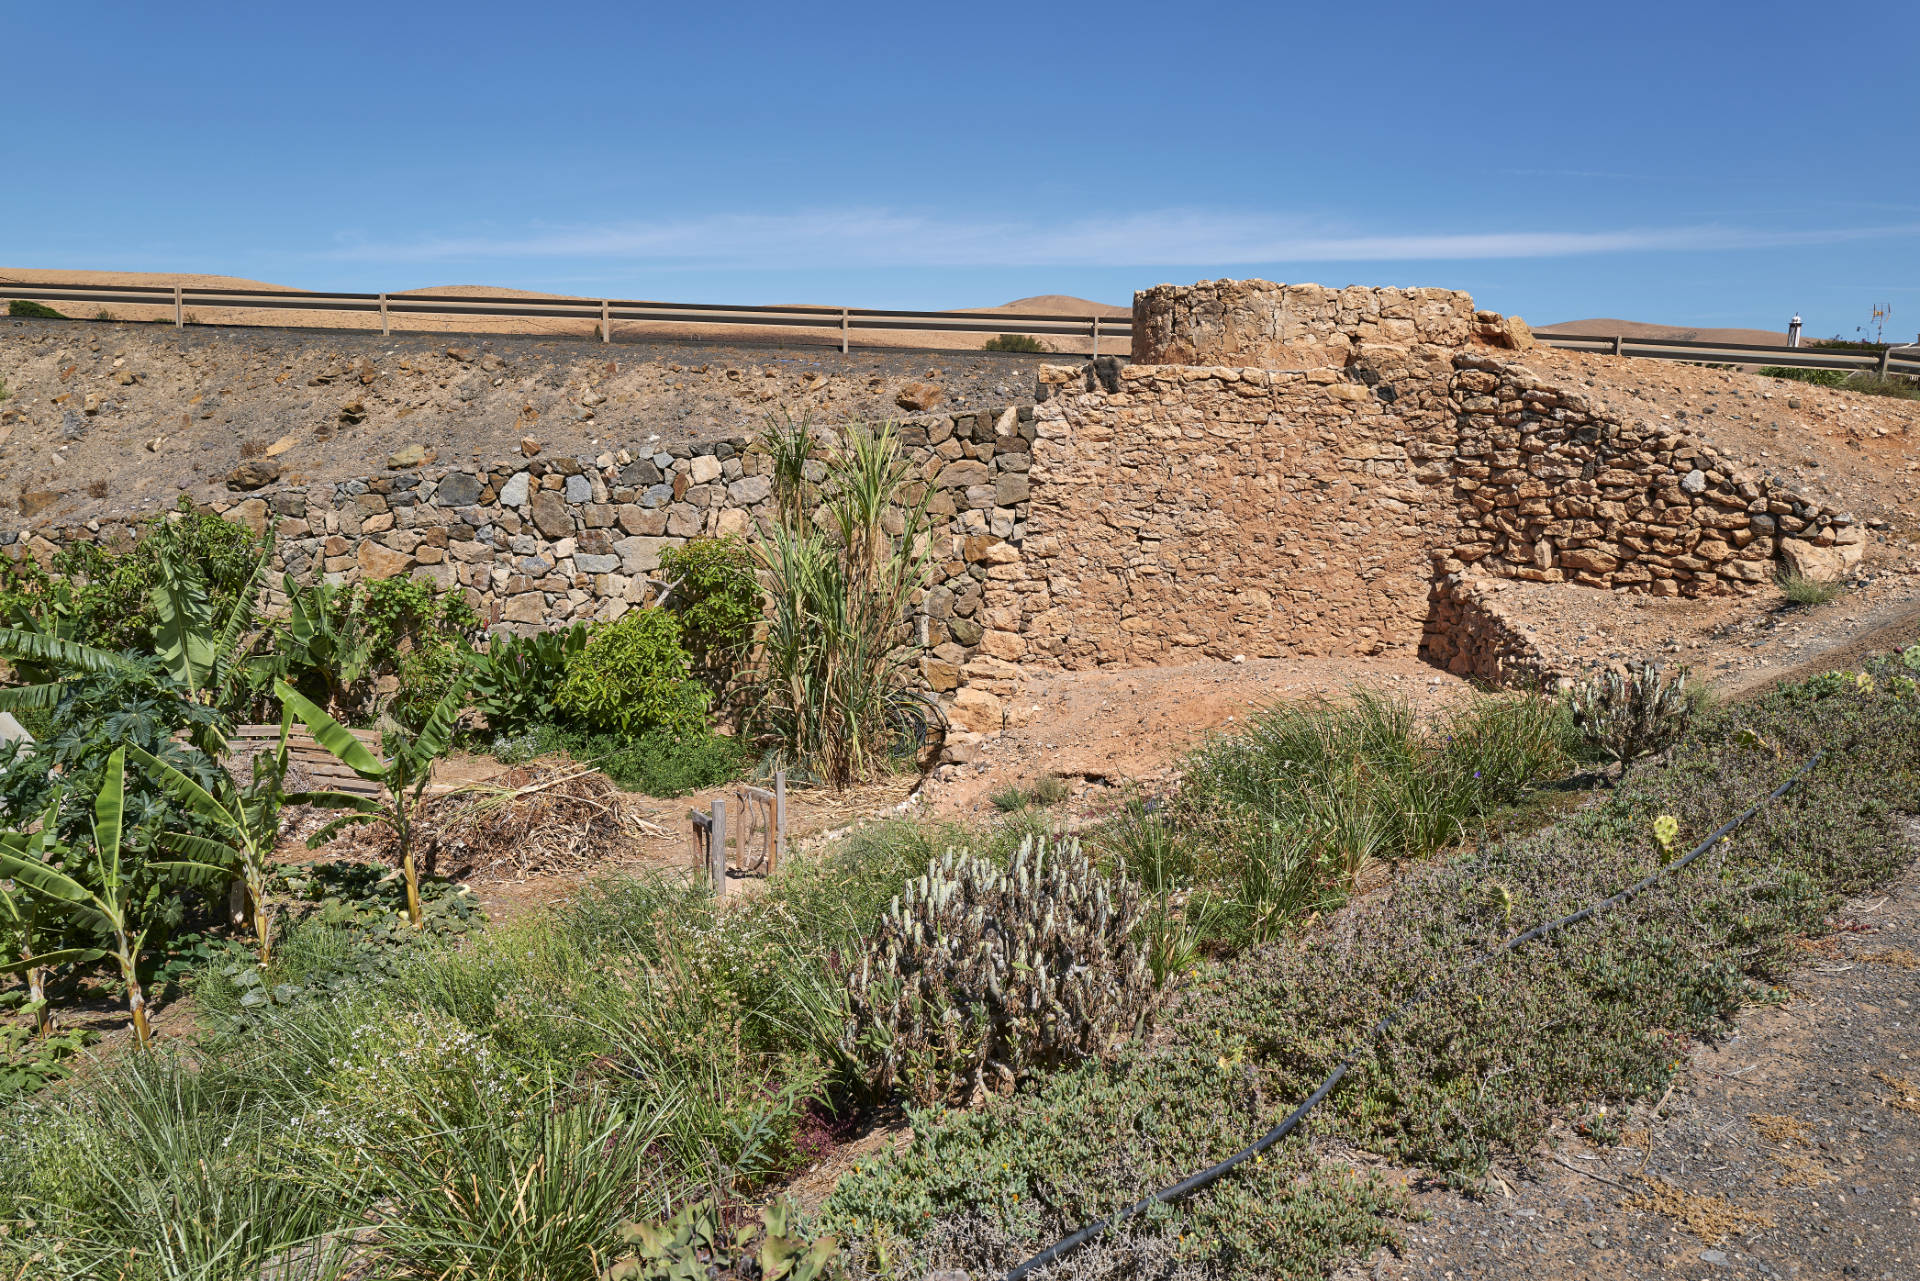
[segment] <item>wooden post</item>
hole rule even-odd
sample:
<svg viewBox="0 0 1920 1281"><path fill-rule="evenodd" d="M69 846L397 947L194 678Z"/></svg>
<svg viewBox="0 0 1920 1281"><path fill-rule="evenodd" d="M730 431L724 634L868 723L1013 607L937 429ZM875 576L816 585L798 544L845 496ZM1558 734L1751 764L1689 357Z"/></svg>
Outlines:
<svg viewBox="0 0 1920 1281"><path fill-rule="evenodd" d="M1092 320L1092 338L1093 356L1097 359L1100 354L1100 317L1096 314Z"/></svg>
<svg viewBox="0 0 1920 1281"><path fill-rule="evenodd" d="M1614 336L1612 354L1616 356L1623 356L1623 336L1618 334Z"/></svg>
<svg viewBox="0 0 1920 1281"><path fill-rule="evenodd" d="M601 332L603 343L611 343L610 314L610 301L602 299L601 304Z"/></svg>
<svg viewBox="0 0 1920 1281"><path fill-rule="evenodd" d="M390 324L388 306L388 295L384 292L379 295L379 311L382 335L387 336L390 332Z"/></svg>
<svg viewBox="0 0 1920 1281"><path fill-rule="evenodd" d="M715 898L723 897L726 892L727 843L726 800L716 797L713 803L709 851L709 872Z"/></svg>
<svg viewBox="0 0 1920 1281"><path fill-rule="evenodd" d="M174 322L177 329L184 328L183 297L182 287L176 283L173 292Z"/></svg>
<svg viewBox="0 0 1920 1281"><path fill-rule="evenodd" d="M769 861L768 874L772 876L785 852L786 842L786 775L784 770L779 770L775 778L774 829L773 852Z"/></svg>
<svg viewBox="0 0 1920 1281"><path fill-rule="evenodd" d="M842 308L840 319L841 336L840 343L840 349L843 355L848 354L849 350L849 312L847 308Z"/></svg>

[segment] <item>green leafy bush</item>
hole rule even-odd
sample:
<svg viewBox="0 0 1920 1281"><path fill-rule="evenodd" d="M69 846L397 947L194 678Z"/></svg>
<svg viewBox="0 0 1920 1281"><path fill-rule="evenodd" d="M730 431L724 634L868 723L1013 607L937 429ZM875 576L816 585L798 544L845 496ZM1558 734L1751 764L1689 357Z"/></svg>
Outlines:
<svg viewBox="0 0 1920 1281"><path fill-rule="evenodd" d="M516 734L496 736L491 747L496 760L516 765L550 753L564 753L603 772L620 788L657 797L675 797L727 783L740 776L749 762L749 752L740 740L703 729L683 732L653 731L630 736L617 733L594 733L551 723L533 725Z"/></svg>
<svg viewBox="0 0 1920 1281"><path fill-rule="evenodd" d="M1759 368L1758 373L1762 376L1779 379L1795 381L1823 387L1839 387L1845 383L1848 371L1837 369L1801 368L1772 366Z"/></svg>
<svg viewBox="0 0 1920 1281"><path fill-rule="evenodd" d="M588 731L630 734L654 730L684 732L703 729L709 696L691 677L691 659L680 643L680 623L673 613L659 609L638 609L627 612L618 621L593 628L584 647L566 659L566 674L554 701L561 713Z"/></svg>
<svg viewBox="0 0 1920 1281"><path fill-rule="evenodd" d="M19 318L62 319L70 318L53 308L32 300L20 299L11 299L8 304L8 316Z"/></svg>
<svg viewBox="0 0 1920 1281"><path fill-rule="evenodd" d="M710 1199L684 1206L670 1219L623 1224L618 1237L627 1250L602 1274L604 1281L695 1281L810 1281L846 1276L838 1241L829 1235L809 1239L799 1225L799 1213L784 1201L768 1207L743 1224L729 1227L723 1214Z"/></svg>
<svg viewBox="0 0 1920 1281"><path fill-rule="evenodd" d="M1046 353L1051 350L1043 341L1031 335L1023 334L1000 334L986 340L982 350L1002 352L1031 353Z"/></svg>
<svg viewBox="0 0 1920 1281"><path fill-rule="evenodd" d="M716 702L724 706L737 695L751 658L754 639L762 617L761 598L752 552L742 538L731 535L714 538L696 538L681 546L662 550L660 572L673 586L664 604L680 619L681 641L691 657L693 674L714 694Z"/></svg>
<svg viewBox="0 0 1920 1281"><path fill-rule="evenodd" d="M490 636L485 652L475 655L471 665L472 703L496 735L518 735L535 725L551 722L558 715L557 694L566 674L566 663L586 646L588 629L583 621L562 629L538 632L525 637L502 632Z"/></svg>
<svg viewBox="0 0 1920 1281"><path fill-rule="evenodd" d="M860 1064L869 1087L884 1094L898 1085L922 1103L975 1100L1006 1091L1035 1072L1106 1055L1115 1041L1139 1028L1156 995L1145 958L1131 937L1140 917L1139 892L1126 880L1109 880L1086 859L1076 841L1052 847L1029 839L1005 868L965 852L951 852L930 865L891 908L848 974L851 1017L841 1048Z"/></svg>
<svg viewBox="0 0 1920 1281"><path fill-rule="evenodd" d="M384 709L409 728L418 727L447 692L467 681L475 660L468 638L480 625L462 590L439 592L426 579L394 578L337 587L323 582L305 587L288 579L289 611L274 636L275 674L333 715L351 722L368 722ZM378 690L386 677L397 684L392 696L383 700Z"/></svg>

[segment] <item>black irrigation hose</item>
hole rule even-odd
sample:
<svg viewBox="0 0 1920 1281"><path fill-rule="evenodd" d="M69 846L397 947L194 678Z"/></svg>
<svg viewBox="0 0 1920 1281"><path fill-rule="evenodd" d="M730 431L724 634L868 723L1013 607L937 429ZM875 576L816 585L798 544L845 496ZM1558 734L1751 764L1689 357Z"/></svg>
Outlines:
<svg viewBox="0 0 1920 1281"><path fill-rule="evenodd" d="M1467 962L1455 974L1422 986L1402 1004L1379 1019L1365 1034L1364 1042L1371 1042L1432 994L1439 986L1505 953L1636 898L1668 875L1679 873L1762 808L1785 793L1825 755L1821 748L1773 791L1721 826L1681 859L1660 868L1624 890L1570 914L1536 926ZM1312 1094L1289 1115L1251 1145L1219 1163L1155 1193L1073 1233L1006 1274L1005 1281L1017 1281L1152 1205L1170 1202L1209 1185L1229 1171L1286 1138L1315 1106L1324 1100L1351 1070L1360 1052L1355 1047Z"/></svg>

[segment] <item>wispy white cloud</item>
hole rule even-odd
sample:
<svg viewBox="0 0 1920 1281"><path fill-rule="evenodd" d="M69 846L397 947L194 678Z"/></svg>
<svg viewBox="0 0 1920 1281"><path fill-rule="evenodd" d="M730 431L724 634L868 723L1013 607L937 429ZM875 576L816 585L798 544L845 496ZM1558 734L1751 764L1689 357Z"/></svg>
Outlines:
<svg viewBox="0 0 1920 1281"><path fill-rule="evenodd" d="M762 269L783 268L1208 265L1309 262L1520 259L1637 252L1725 250L1818 245L1920 236L1920 223L1787 231L1711 224L1590 231L1509 230L1457 233L1354 234L1288 219L1179 210L1096 217L1055 223L952 219L880 209L848 209L776 214L723 214L704 217L533 228L517 233L449 236L407 241L341 243L329 256L341 260L399 262L495 261L505 259L616 259L653 264Z"/></svg>

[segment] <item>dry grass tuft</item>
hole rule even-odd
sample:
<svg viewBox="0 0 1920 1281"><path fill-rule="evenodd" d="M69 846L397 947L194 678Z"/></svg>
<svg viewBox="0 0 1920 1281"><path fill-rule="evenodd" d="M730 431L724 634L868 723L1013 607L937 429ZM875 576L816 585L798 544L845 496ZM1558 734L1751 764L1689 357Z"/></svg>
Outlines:
<svg viewBox="0 0 1920 1281"><path fill-rule="evenodd" d="M1786 1168L1777 1181L1780 1187L1815 1187L1838 1181L1838 1176L1831 1173L1812 1158L1796 1153L1772 1153L1773 1159Z"/></svg>
<svg viewBox="0 0 1920 1281"><path fill-rule="evenodd" d="M1920 1115L1920 1086L1906 1078L1894 1076L1877 1070L1870 1074L1880 1081L1893 1087L1895 1092L1893 1096L1883 1096L1880 1101L1888 1107Z"/></svg>
<svg viewBox="0 0 1920 1281"><path fill-rule="evenodd" d="M1807 1123L1791 1116L1759 1114L1749 1116L1748 1120L1757 1133L1769 1142L1780 1145L1793 1144L1804 1144L1808 1141L1810 1132Z"/></svg>
<svg viewBox="0 0 1920 1281"><path fill-rule="evenodd" d="M1912 969L1920 966L1920 955L1905 947L1891 947L1863 954L1860 959L1865 962L1886 965L1902 969Z"/></svg>
<svg viewBox="0 0 1920 1281"><path fill-rule="evenodd" d="M1776 1224L1772 1218L1764 1213L1742 1210L1723 1198L1710 1195L1696 1195L1656 1177L1646 1179L1649 1193L1628 1195L1622 1205L1656 1213L1678 1224L1707 1244L1718 1244L1729 1236L1748 1228L1771 1228Z"/></svg>

